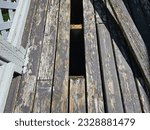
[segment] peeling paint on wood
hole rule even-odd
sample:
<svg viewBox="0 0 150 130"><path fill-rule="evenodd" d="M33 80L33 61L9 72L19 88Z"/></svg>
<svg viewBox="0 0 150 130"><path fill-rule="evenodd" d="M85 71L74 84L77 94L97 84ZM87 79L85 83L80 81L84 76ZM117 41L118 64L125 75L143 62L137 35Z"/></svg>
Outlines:
<svg viewBox="0 0 150 130"><path fill-rule="evenodd" d="M84 77L70 77L70 104L69 102L70 106L69 108L70 108L69 112L74 113L85 113L86 111L86 102L85 97L86 99L85 90L85 81Z"/></svg>
<svg viewBox="0 0 150 130"><path fill-rule="evenodd" d="M58 26L58 21L59 5L59 0L50 0L49 7L48 5L47 19L45 28L43 44L41 57L40 64L39 73L38 78L41 80L51 79L52 81L53 77L54 68L56 45L57 32Z"/></svg>
<svg viewBox="0 0 150 130"><path fill-rule="evenodd" d="M36 113L48 113L50 112L51 96L51 88L52 84L51 86L50 81L37 81L37 85L35 98L33 112Z"/></svg>
<svg viewBox="0 0 150 130"><path fill-rule="evenodd" d="M36 87L37 73L38 75L39 62L41 51L43 37L43 33L45 25L46 14L48 2L48 0L39 0L39 4L36 11L34 19L34 21L30 38L30 45L29 47L31 48L29 56L29 62L27 66L27 70L26 75L25 73L21 82L18 96L16 106L14 112L24 112L22 113L32 112L33 104L34 100L34 96Z"/></svg>
<svg viewBox="0 0 150 130"><path fill-rule="evenodd" d="M134 78L133 72L131 69L132 65L131 67L130 57L128 53L127 48L124 41L123 37L120 32L119 27L117 29L117 22L109 14L108 18L109 20L109 24L111 32L111 36L114 49L114 52L116 60L117 67L118 73L121 89L123 101L125 112L130 113L141 113L142 111L138 93ZM107 2L107 7L110 8L111 8L108 1ZM113 14L112 9L109 9L110 12L111 10L111 14ZM115 16L114 14L113 16Z"/></svg>
<svg viewBox="0 0 150 130"><path fill-rule="evenodd" d="M59 19L59 23L57 43L56 59L55 66L54 80L53 87L52 105L52 109L51 112L68 112L68 94L69 76L69 55L70 37L70 0L63 0L61 1L60 2L60 8Z"/></svg>
<svg viewBox="0 0 150 130"><path fill-rule="evenodd" d="M8 102L10 104L5 107L5 112L24 112L22 113L35 112L39 113L43 112L47 113L52 112L60 112L58 113L67 112L117 112L149 112L150 110L149 94L146 85L143 81L144 78L135 74L135 69L136 65L130 65L130 58L124 38L122 35L123 30L119 31L120 23L114 12L109 4L104 3L111 0L83 0L83 5L84 25L70 25L70 0L38 0L33 19L31 24L32 28L28 30L29 31L29 43L27 55L28 56L25 71L20 81L17 84L21 87L14 92L17 97L12 98L12 103L10 99L13 95L9 95ZM78 28L84 28L84 33L86 68L86 73L85 77L69 77L69 60L70 38L70 29L75 29ZM110 12L115 21L116 19L116 25L115 27L109 15ZM123 0L116 0L120 3ZM139 9L142 10L143 6Z"/></svg>
<svg viewBox="0 0 150 130"><path fill-rule="evenodd" d="M98 49L97 39L95 23L94 13L94 9L92 4L91 1L87 0L83 0L84 18L84 34L85 46L86 72L86 76L87 92L88 110L88 112L104 112L103 94L102 90L102 86L101 77L99 60Z"/></svg>
<svg viewBox="0 0 150 130"><path fill-rule="evenodd" d="M111 7L112 7L116 17L118 20L119 24L121 27L123 33L125 37L127 42L126 43L128 44L126 44L130 49L135 60L139 67L141 72L144 77L144 79L146 82L149 88L150 84L150 66L149 59L150 61L148 54L148 49L145 44L140 34L135 25L126 8L123 2L124 1L116 0L109 0Z"/></svg>
<svg viewBox="0 0 150 130"><path fill-rule="evenodd" d="M101 58L102 66L104 85L106 99L107 107L108 112L123 112L123 107L122 100L121 96L119 83L116 69L114 55L111 40L109 32L106 26L107 25L101 24L97 24L98 31L99 43L100 50L101 54Z"/></svg>

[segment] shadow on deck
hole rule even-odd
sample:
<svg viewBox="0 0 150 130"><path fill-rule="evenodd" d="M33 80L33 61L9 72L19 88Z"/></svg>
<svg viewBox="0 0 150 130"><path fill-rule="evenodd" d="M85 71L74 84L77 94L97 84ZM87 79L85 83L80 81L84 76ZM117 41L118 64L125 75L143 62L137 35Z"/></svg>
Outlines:
<svg viewBox="0 0 150 130"><path fill-rule="evenodd" d="M137 113L146 112L150 112L150 93L139 68L130 50L126 44L126 39L123 34L110 5L108 0L88 0L78 1L72 0L72 4L69 0L62 0L64 1L57 0L53 1L49 0L39 0L35 5L34 1L32 4L37 6L31 6L30 9L22 43L27 49L27 65L24 70L26 72L19 76L15 75L10 90L6 105L5 112L55 112L105 112L109 113L116 112L133 112ZM148 52L150 52L149 40L150 32L150 24L144 4L146 4L141 0L132 0L134 1L124 0L125 5L133 19L147 47ZM81 25L81 27L72 29L70 26L73 24L76 25ZM75 18L76 12L81 14L81 16ZM71 19L79 19L79 22L71 21ZM76 11L78 5L80 7L77 12ZM75 13L70 15L70 11Z"/></svg>

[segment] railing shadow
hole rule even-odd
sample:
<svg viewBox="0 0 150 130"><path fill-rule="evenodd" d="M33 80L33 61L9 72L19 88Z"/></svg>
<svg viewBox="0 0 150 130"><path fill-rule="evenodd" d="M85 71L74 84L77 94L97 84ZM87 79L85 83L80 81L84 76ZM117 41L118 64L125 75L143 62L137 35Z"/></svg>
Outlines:
<svg viewBox="0 0 150 130"><path fill-rule="evenodd" d="M141 8L140 3L139 1L141 0L130 1L130 2L127 0L123 0L124 3L127 9L135 24L139 32L142 37L147 48L148 56L149 54L149 60L150 58L150 30L148 26L148 22L147 24L144 14L142 10L142 6Z"/></svg>
<svg viewBox="0 0 150 130"><path fill-rule="evenodd" d="M103 0L90 0L93 5L95 10L99 16L102 20L103 24L105 25L111 36L111 37L115 42L115 43L124 57L130 67L134 73L134 76L141 79L142 77L142 75L138 72L140 72L137 65L133 61L134 57L133 59L131 52L130 54L129 48L126 45L126 41L120 28L117 22L111 13L106 6L106 3L103 2ZM139 31L143 38L149 54L149 60L150 58L150 43L149 45L150 39L150 34L148 38L147 34L145 35L143 34L145 34L144 30L141 30ZM143 87L145 91L147 96L150 98L150 94L147 89L147 87L143 85ZM127 3L124 4L127 6ZM129 7L126 8L129 9ZM127 0L123 0L125 1Z"/></svg>

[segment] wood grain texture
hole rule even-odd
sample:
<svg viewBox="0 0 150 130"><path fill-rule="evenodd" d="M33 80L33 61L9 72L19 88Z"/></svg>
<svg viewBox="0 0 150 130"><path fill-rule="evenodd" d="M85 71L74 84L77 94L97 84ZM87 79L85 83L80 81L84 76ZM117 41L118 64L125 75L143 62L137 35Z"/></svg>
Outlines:
<svg viewBox="0 0 150 130"><path fill-rule="evenodd" d="M30 7L28 13L27 20L26 18L26 23L24 28L24 32L22 38L21 45L25 48L29 47L28 46L28 43L29 35L31 32L33 22L34 18L35 10L36 12L37 2L38 4L37 0L31 0Z"/></svg>
<svg viewBox="0 0 150 130"><path fill-rule="evenodd" d="M17 95L19 90L20 80L21 82L21 76L16 76L18 77L14 77L11 84L9 92L7 99L7 102L6 103L4 112L7 113L12 113L14 111L16 99L17 99Z"/></svg>
<svg viewBox="0 0 150 130"><path fill-rule="evenodd" d="M134 78L133 73L129 65L123 55L122 56L123 50L119 50L118 46L115 43L115 41L113 41L114 48L115 50L115 54L117 63L117 67L119 75L120 83L121 88L123 97L123 103L125 108L125 112L129 113L133 112L131 113L138 113L142 112L140 103L138 94Z"/></svg>
<svg viewBox="0 0 150 130"><path fill-rule="evenodd" d="M52 84L51 86L50 81L37 81L37 86L35 98L33 112L36 113L49 113L50 111L51 95L51 88Z"/></svg>
<svg viewBox="0 0 150 130"><path fill-rule="evenodd" d="M114 52L116 60L117 67L118 73L121 89L123 101L125 112L130 113L138 113L142 112L141 105L139 99L139 97L137 89L134 78L134 76L133 72L131 68L132 67L131 65L129 53L127 47L126 47L124 39L118 26L114 19L109 14L108 18L109 20L109 24L111 32L111 36L114 49ZM107 8L111 8L111 6L109 6L109 2L107 0ZM113 14L113 13L112 9L109 9L110 13Z"/></svg>
<svg viewBox="0 0 150 130"><path fill-rule="evenodd" d="M119 24L125 37L127 42L126 42L128 47L129 47L135 60L139 67L142 74L143 75L148 86L150 86L150 60L148 54L148 49L143 40L135 25L126 8L123 2L119 0L109 0L110 4L112 7L116 17L117 17Z"/></svg>
<svg viewBox="0 0 150 130"><path fill-rule="evenodd" d="M52 106L51 112L68 112L68 94L69 76L69 56L70 38L70 0L62 0L61 2L60 0L60 5L59 22L58 34L57 43L56 59L55 66L54 80L53 87Z"/></svg>
<svg viewBox="0 0 150 130"><path fill-rule="evenodd" d="M35 14L34 21L32 28L32 32L31 32L29 41L30 43L29 48L30 52L29 57L29 62L27 66L27 71L23 76L20 86L20 88L17 100L16 106L14 112L22 112L26 113L28 112L32 112L33 104L34 100L34 96L36 87L36 83L38 71L40 57L42 44L43 38L43 34L45 25L45 21L48 2L48 0L39 0L38 2L38 6Z"/></svg>
<svg viewBox="0 0 150 130"><path fill-rule="evenodd" d="M128 0L129 6L132 13L131 14L133 20L136 26L144 41L147 48L147 51L150 51L150 44L149 46L150 36L149 38L150 34L150 31L147 23L142 9L141 6L140 0L131 0L133 1ZM149 55L149 52L148 53Z"/></svg>
<svg viewBox="0 0 150 130"><path fill-rule="evenodd" d="M105 92L107 107L107 111L110 112L123 112L123 108L121 96L119 82L118 83L118 78L116 68L114 56L111 40L110 35L108 30L104 24L97 24L98 31L99 43L99 47L101 54L102 70L103 74L103 78L104 82Z"/></svg>
<svg viewBox="0 0 150 130"><path fill-rule="evenodd" d="M53 79L54 65L55 56L56 46L57 31L58 25L58 20L59 4L59 0L50 0L49 7L48 5L47 19L45 29L44 35L44 39L43 44L41 57L40 61L40 65L38 79L43 80L49 79L51 80Z"/></svg>
<svg viewBox="0 0 150 130"><path fill-rule="evenodd" d="M102 90L102 86L100 68L99 58L98 49L97 39L96 30L94 13L94 9L92 4L91 1L87 0L83 0L84 21L84 33L85 47L86 71L86 75L87 93L88 111L89 112L104 112L103 94Z"/></svg>
<svg viewBox="0 0 150 130"><path fill-rule="evenodd" d="M142 109L144 113L150 113L150 99L149 101L150 97L150 94L148 88L147 90L147 86L144 85L144 81L141 79L136 77L135 79L137 86L139 90L139 95L141 103Z"/></svg>
<svg viewBox="0 0 150 130"><path fill-rule="evenodd" d="M70 107L68 108L70 108L69 112L72 113L85 113L86 111L86 107L85 92L85 78L83 77L70 77L70 104L69 102Z"/></svg>

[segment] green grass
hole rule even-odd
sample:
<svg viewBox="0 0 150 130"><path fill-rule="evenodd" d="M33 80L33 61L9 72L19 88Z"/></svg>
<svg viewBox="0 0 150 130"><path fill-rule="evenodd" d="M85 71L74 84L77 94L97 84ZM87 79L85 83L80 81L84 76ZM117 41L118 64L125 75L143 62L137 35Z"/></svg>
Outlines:
<svg viewBox="0 0 150 130"><path fill-rule="evenodd" d="M9 17L9 14L8 13L4 13L3 15L3 19L4 21L8 21Z"/></svg>
<svg viewBox="0 0 150 130"><path fill-rule="evenodd" d="M4 21L8 21L9 19L9 14L8 9L1 9L2 14L3 18Z"/></svg>

